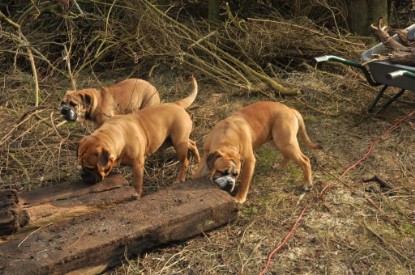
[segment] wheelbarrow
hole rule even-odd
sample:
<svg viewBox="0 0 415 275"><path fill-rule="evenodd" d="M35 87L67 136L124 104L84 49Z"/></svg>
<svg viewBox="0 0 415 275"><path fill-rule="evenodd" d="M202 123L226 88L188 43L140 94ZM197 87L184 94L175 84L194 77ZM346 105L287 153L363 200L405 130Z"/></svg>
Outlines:
<svg viewBox="0 0 415 275"><path fill-rule="evenodd" d="M363 63L367 62L367 66L358 62L331 55L326 55L314 58L317 63L329 61L337 62L360 69L364 75L368 83L372 86L383 86L372 101L368 109L370 113L374 112L376 107L378 112L389 106L393 102L403 95L406 90L415 91L415 77L411 77L415 72L415 66L411 66L394 63L382 60L372 60L374 55L387 55L390 51L381 43L378 44L362 53L362 58ZM400 89L400 91L395 94L381 106L376 106L384 94L387 88L392 86ZM413 40L415 37L415 24L414 24L405 29L408 31L408 39ZM400 38L394 34L393 39L400 41ZM401 71L398 75L396 71Z"/></svg>

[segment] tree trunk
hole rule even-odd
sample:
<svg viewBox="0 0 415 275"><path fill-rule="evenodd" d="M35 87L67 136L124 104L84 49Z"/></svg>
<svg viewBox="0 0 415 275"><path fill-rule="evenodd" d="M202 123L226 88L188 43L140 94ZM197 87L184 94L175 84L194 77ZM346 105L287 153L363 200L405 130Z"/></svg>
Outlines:
<svg viewBox="0 0 415 275"><path fill-rule="evenodd" d="M363 36L368 36L372 35L369 25L376 22L380 19L378 18L383 18L383 22L388 25L388 0L349 0L347 4L348 4L348 10L349 14L348 19L349 28L352 33Z"/></svg>
<svg viewBox="0 0 415 275"><path fill-rule="evenodd" d="M388 10L388 1L386 0L369 0L368 2L369 12L368 14L369 24L377 22L381 18L383 18L382 22L386 25L389 25Z"/></svg>
<svg viewBox="0 0 415 275"><path fill-rule="evenodd" d="M348 3L348 13L349 11L348 20L349 27L351 32L358 35L367 36L371 34L369 27L369 20L368 16L369 12L368 1L366 0L349 0Z"/></svg>
<svg viewBox="0 0 415 275"><path fill-rule="evenodd" d="M208 0L208 20L212 22L218 22L219 20L219 0Z"/></svg>

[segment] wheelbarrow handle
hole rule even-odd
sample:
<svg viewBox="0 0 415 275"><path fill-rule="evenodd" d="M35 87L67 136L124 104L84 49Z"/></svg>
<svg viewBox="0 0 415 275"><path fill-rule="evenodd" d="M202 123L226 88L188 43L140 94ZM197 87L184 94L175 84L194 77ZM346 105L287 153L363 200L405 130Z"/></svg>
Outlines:
<svg viewBox="0 0 415 275"><path fill-rule="evenodd" d="M363 67L364 69L364 66L357 62L332 55L325 55L323 56L315 57L314 60L318 63L328 61L333 61L338 62L351 66L356 67L360 69Z"/></svg>
<svg viewBox="0 0 415 275"><path fill-rule="evenodd" d="M386 74L386 77L389 79L395 79L403 76L407 76L413 78L415 78L415 73L409 72L411 71L403 70L398 70L390 73Z"/></svg>
<svg viewBox="0 0 415 275"><path fill-rule="evenodd" d="M315 57L314 60L318 63L328 61L330 61L331 58L342 59L344 58L337 58L336 56L330 55L325 55L323 56Z"/></svg>
<svg viewBox="0 0 415 275"><path fill-rule="evenodd" d="M361 64L357 62L332 55L326 55L322 56L316 57L314 59L317 63L321 62L330 61L338 62L347 65L360 69L363 72L366 79L371 86L377 86L382 85L374 81L374 80L366 67Z"/></svg>

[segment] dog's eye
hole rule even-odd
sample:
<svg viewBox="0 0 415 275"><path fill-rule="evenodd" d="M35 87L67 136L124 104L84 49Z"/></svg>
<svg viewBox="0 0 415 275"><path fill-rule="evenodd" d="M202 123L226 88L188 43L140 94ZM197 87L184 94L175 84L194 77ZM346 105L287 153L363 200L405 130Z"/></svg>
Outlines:
<svg viewBox="0 0 415 275"><path fill-rule="evenodd" d="M225 176L229 175L229 172L227 171L219 171L219 172L221 176Z"/></svg>
<svg viewBox="0 0 415 275"><path fill-rule="evenodd" d="M238 172L237 171L233 171L235 172L232 172L232 176L237 177L238 176Z"/></svg>

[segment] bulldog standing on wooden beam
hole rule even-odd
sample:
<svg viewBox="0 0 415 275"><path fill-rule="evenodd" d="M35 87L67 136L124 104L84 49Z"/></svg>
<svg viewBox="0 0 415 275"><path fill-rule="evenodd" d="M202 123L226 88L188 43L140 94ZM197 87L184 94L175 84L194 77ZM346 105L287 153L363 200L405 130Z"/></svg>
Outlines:
<svg viewBox="0 0 415 275"><path fill-rule="evenodd" d="M119 114L127 114L145 107L161 103L159 93L153 85L143 79L125 79L124 80L110 87L104 87L100 90L92 88L66 92L61 102L61 113L66 120L82 122L86 119L94 121L96 126L100 126L104 121L113 116Z"/></svg>
<svg viewBox="0 0 415 275"><path fill-rule="evenodd" d="M195 142L189 139L192 128L192 121L185 109L191 105L196 97L198 88L196 80L193 76L194 91L186 98L172 103L166 103L147 107L132 114L114 116L106 121L94 132L80 141L78 149L78 163L82 167L81 176L85 182L94 183L99 182L110 173L112 169L122 164L131 166L133 171L133 186L140 196L142 192L144 167L145 160L162 146L173 145L178 157L180 168L176 182L184 182L189 162L188 155L189 149L198 163L200 158Z"/></svg>
<svg viewBox="0 0 415 275"><path fill-rule="evenodd" d="M276 148L283 154L284 158L278 168L283 168L288 164L289 160L293 160L303 169L304 175L304 188L307 190L312 187L312 181L310 160L301 152L297 138L298 131L308 148L321 149L320 145L312 143L307 134L302 116L299 112L280 103L274 102L258 102L242 109L226 119L219 122L208 135L203 146L205 156L203 157L198 169L193 178L204 176L209 174L211 179L223 188L230 188L232 193L235 186L236 180L241 174L241 180L235 200L240 203L245 202L254 171L256 159L255 160L254 150L264 143L272 140Z"/></svg>

